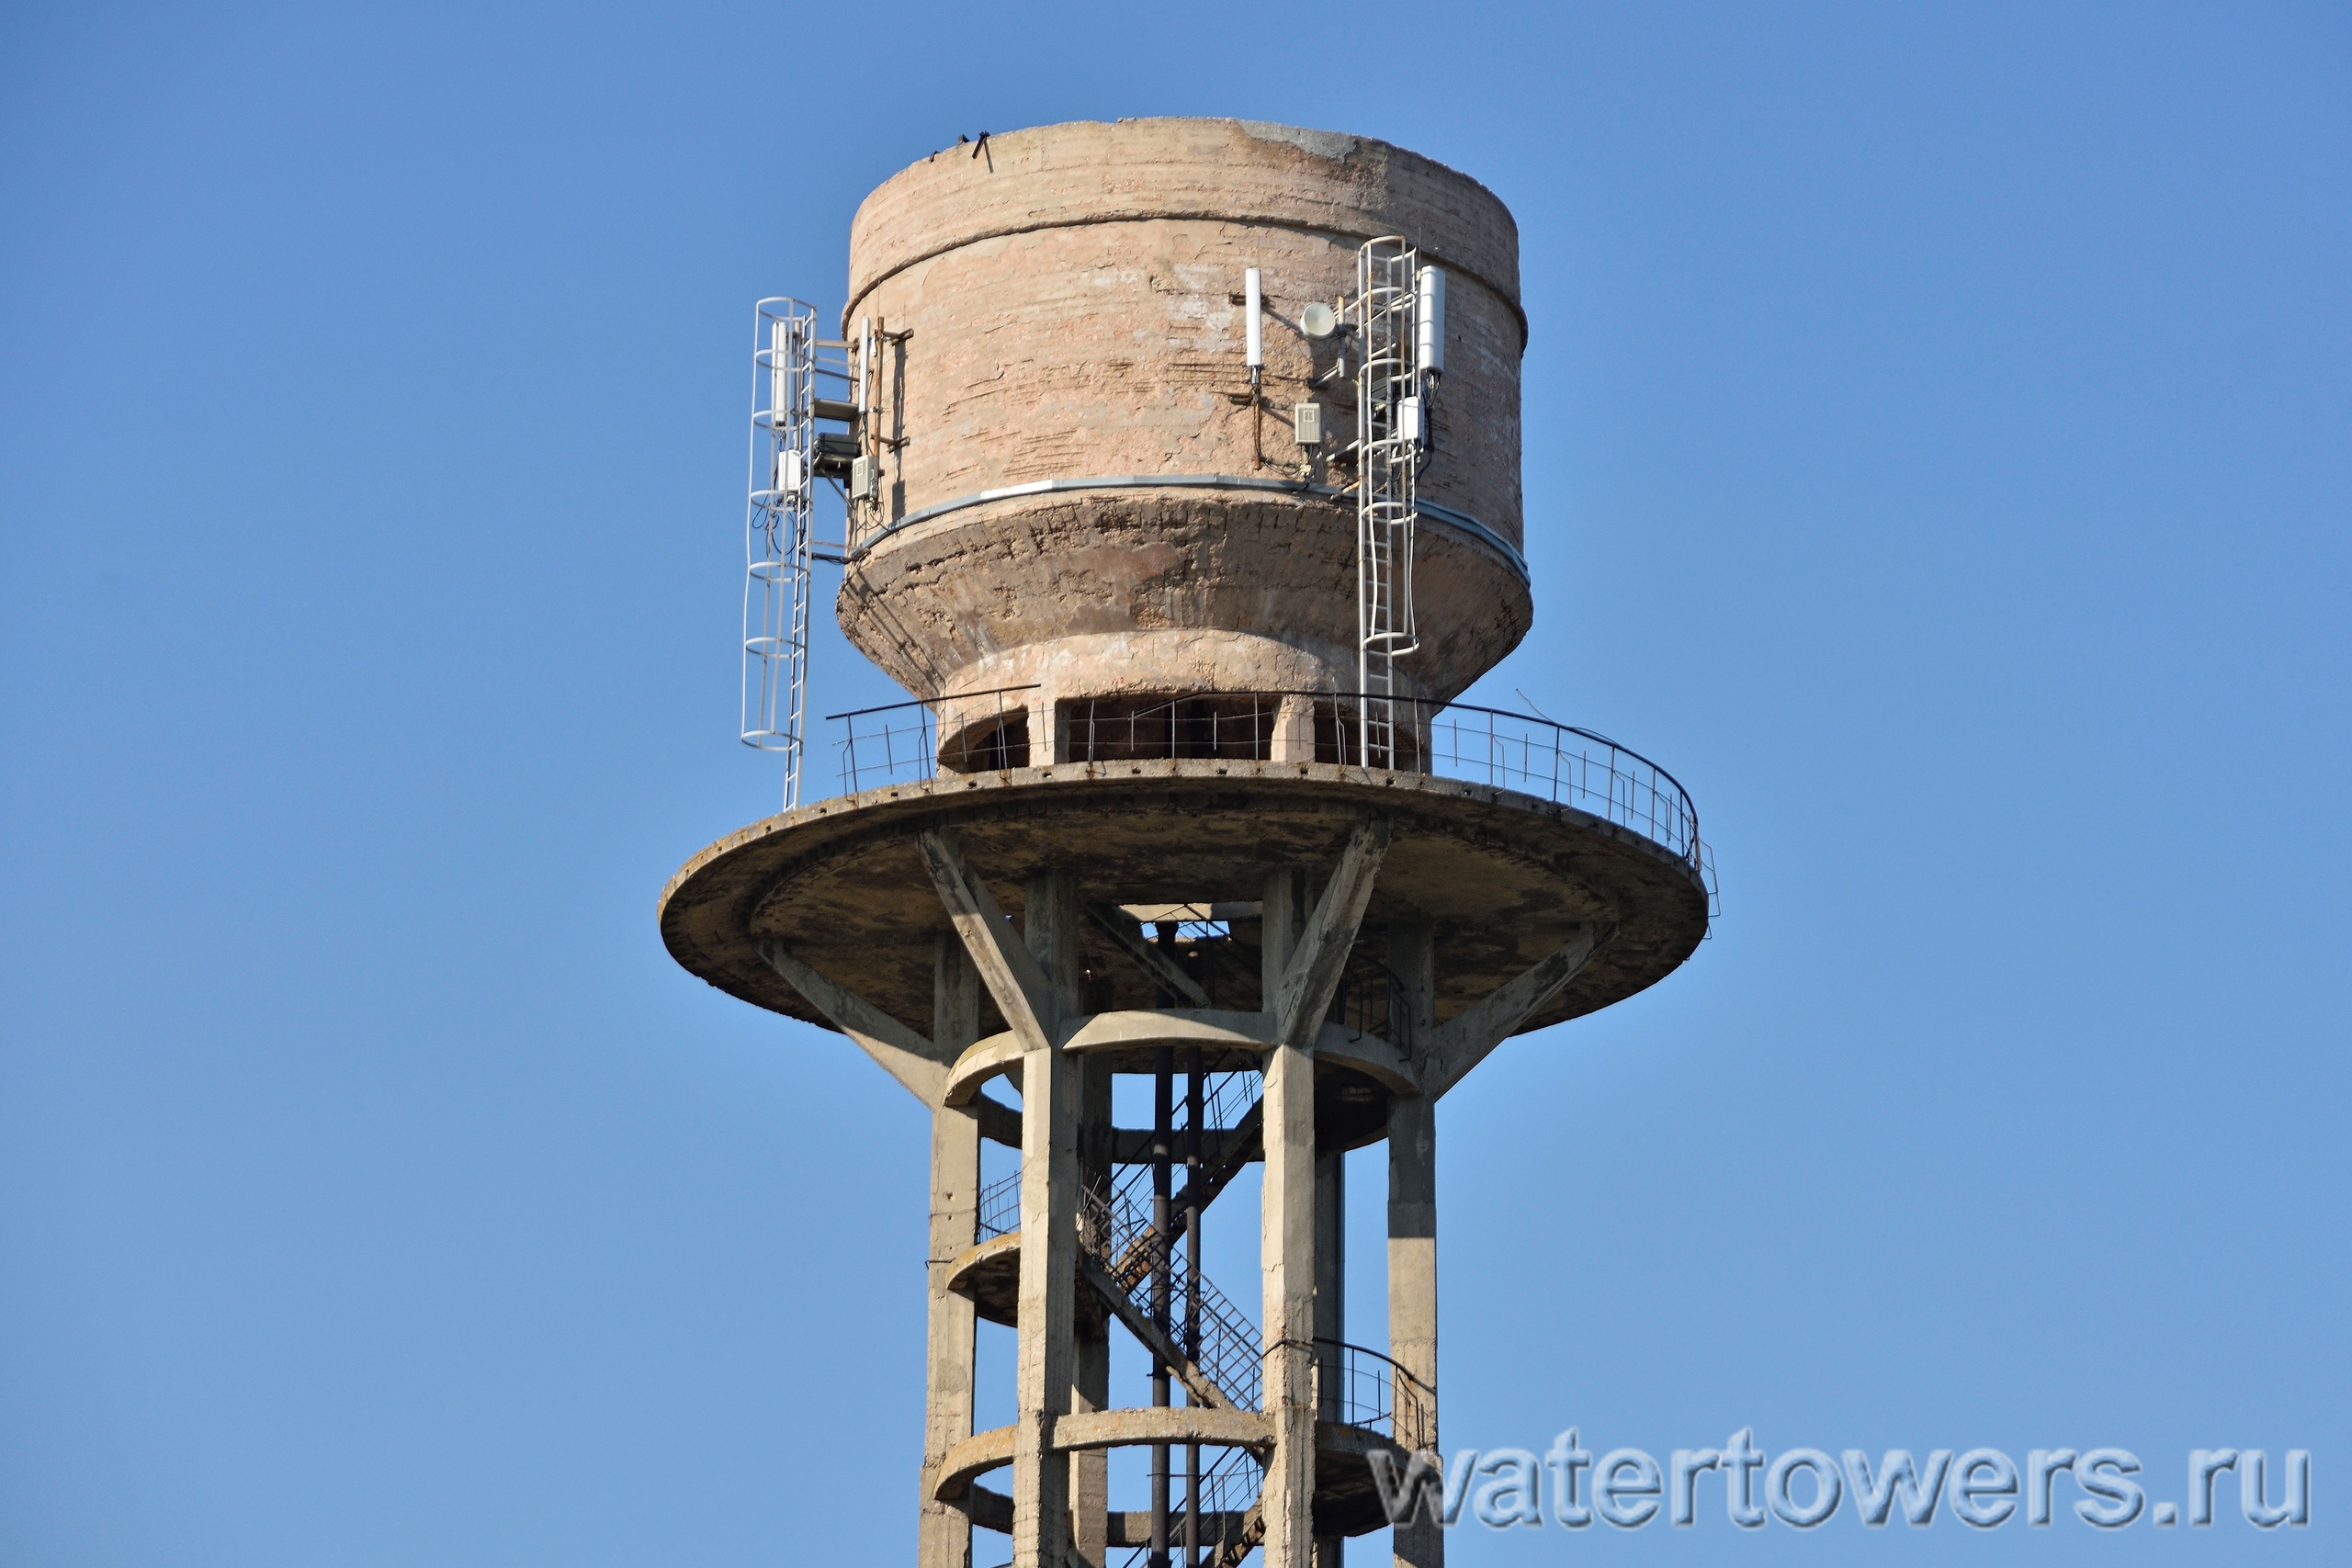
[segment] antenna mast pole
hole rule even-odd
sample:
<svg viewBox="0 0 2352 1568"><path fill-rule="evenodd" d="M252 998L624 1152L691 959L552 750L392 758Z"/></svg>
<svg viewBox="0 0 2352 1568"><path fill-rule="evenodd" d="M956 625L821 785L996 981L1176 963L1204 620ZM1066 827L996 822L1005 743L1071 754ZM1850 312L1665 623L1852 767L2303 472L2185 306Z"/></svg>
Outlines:
<svg viewBox="0 0 2352 1568"><path fill-rule="evenodd" d="M814 490L816 314L813 308L793 299L762 299L755 308L754 378L748 487L741 739L749 746L783 752L786 770L782 807L788 812L798 805L803 758Z"/></svg>

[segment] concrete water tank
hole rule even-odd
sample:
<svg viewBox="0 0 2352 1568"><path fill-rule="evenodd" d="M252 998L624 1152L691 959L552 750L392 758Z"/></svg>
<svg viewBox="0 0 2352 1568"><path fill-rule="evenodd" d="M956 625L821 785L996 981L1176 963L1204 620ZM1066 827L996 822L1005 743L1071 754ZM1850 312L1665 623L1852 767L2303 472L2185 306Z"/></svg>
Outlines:
<svg viewBox="0 0 2352 1568"><path fill-rule="evenodd" d="M1317 342L1300 329L1305 308L1353 291L1359 246L1383 234L1412 240L1448 276L1444 380L1431 401L1433 453L1422 473L1416 574L1422 648L1397 664L1400 694L1442 700L1456 694L1516 645L1531 623L1520 479L1520 362L1526 343L1512 217L1485 186L1425 157L1366 138L1238 120L1159 118L1053 125L946 150L905 169L867 197L853 221L845 337L872 326L878 361L865 440L880 464L874 501L858 508L838 614L851 640L912 693L925 697L1019 688L1032 743L1075 701L1210 692L1351 691L1356 687L1356 521L1348 467L1332 457L1355 428L1355 386L1344 333ZM1264 373L1257 387L1244 363L1244 276L1255 266L1264 280ZM1328 440L1313 450L1294 439L1294 409L1319 403Z"/></svg>

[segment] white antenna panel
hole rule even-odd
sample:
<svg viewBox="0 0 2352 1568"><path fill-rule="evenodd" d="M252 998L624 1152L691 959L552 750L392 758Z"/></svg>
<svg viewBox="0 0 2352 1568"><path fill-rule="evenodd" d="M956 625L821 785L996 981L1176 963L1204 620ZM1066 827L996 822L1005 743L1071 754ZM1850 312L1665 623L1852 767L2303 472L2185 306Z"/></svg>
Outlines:
<svg viewBox="0 0 2352 1568"><path fill-rule="evenodd" d="M1438 266L1421 266L1417 278L1415 319L1418 368L1423 376L1437 377L1443 375L1445 337L1444 323L1445 275Z"/></svg>
<svg viewBox="0 0 2352 1568"><path fill-rule="evenodd" d="M1246 341L1245 364L1254 372L1262 367L1261 273L1259 268L1251 267L1245 271L1245 321Z"/></svg>

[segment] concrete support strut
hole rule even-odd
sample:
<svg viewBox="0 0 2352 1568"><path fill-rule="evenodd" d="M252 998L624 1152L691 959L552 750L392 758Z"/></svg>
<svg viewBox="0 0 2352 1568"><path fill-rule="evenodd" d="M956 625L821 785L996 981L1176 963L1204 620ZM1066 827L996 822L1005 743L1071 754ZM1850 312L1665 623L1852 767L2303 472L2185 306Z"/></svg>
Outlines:
<svg viewBox="0 0 2352 1568"><path fill-rule="evenodd" d="M934 1105L931 1145L931 1210L927 1276L926 1421L919 1521L918 1568L969 1568L971 1521L966 1513L937 1499L938 1474L948 1452L973 1433L976 1330L974 1303L947 1288L952 1262L975 1241L980 1138L978 1122L968 1110ZM978 1035L978 976L959 942L943 938L934 953L934 1045L958 1054Z"/></svg>
<svg viewBox="0 0 2352 1568"><path fill-rule="evenodd" d="M971 953L981 978L1025 1051L1050 1050L1062 1015L1051 982L1029 949L1013 940L1009 921L988 887L965 862L957 836L945 830L926 830L918 835L918 842L926 866L961 940Z"/></svg>
<svg viewBox="0 0 2352 1568"><path fill-rule="evenodd" d="M1307 1568L1312 1549L1311 1512L1316 1410L1312 1340L1315 1331L1315 1188L1313 1057L1309 1047L1278 1042L1263 1057L1264 1168L1261 1184L1262 1336L1265 1348L1262 1401L1275 1437L1261 1495L1268 1568ZM1287 998L1295 1012L1305 988L1299 974L1317 964L1326 947L1306 945L1305 871L1284 866L1268 876L1263 905L1262 947L1265 993L1271 998ZM1280 1000L1267 1010L1282 1019Z"/></svg>
<svg viewBox="0 0 2352 1568"><path fill-rule="evenodd" d="M830 979L791 953L783 944L771 941L760 944L760 955L831 1023L913 1094L929 1104L937 1106L947 1085L948 1072L970 1041L949 1047L937 1039L928 1040Z"/></svg>
<svg viewBox="0 0 2352 1568"><path fill-rule="evenodd" d="M1390 1357L1400 1371L1431 1392L1437 1387L1437 1325L1435 1120L1436 1095L1392 1097L1388 1109L1387 1283ZM1426 1064L1433 1032L1434 963L1430 928L1426 921L1392 921L1389 931L1388 964L1392 975L1390 1033L1410 1059ZM1442 1568L1443 1532L1424 1512L1392 1531L1393 1560L1398 1568ZM1408 1453L1437 1449L1436 1401L1429 1399L1422 1428L1408 1431L1404 1413L1417 1404L1401 1385L1394 1393L1393 1408L1399 1413L1393 1436Z"/></svg>
<svg viewBox="0 0 2352 1568"><path fill-rule="evenodd" d="M1586 923L1560 947L1441 1028L1425 1031L1430 1045L1419 1063L1425 1095L1433 1101L1457 1083L1530 1016L1569 983L1617 934L1614 924Z"/></svg>
<svg viewBox="0 0 2352 1568"><path fill-rule="evenodd" d="M1442 1027L1436 1021L1435 933L1426 918L1393 913L1386 918L1387 1041L1329 1022L1390 837L1385 819L1361 819L1317 889L1306 866L1281 865L1263 883L1260 1013L1216 1012L1200 984L1114 909L1085 907L1072 878L1050 866L1029 873L1018 933L949 830L918 834L921 854L955 931L936 951L933 1031L925 1038L834 984L773 942L760 950L771 966L933 1110L928 1392L919 1568L971 1568L975 1519L1011 1527L1013 1568L1103 1568L1113 1545L1139 1540L1170 1563L1181 1542L1173 1449L1235 1422L1265 1457L1263 1486L1247 1522L1270 1568L1330 1568L1341 1540L1315 1535L1318 1420L1342 1434L1344 1157L1317 1148L1317 1054L1329 1043L1331 1070L1367 1075L1388 1089L1387 1286L1395 1441L1411 1452L1437 1447L1435 1101L1579 973L1615 933L1596 921ZM1179 1210L1200 1208L1253 1151L1261 1156L1262 1414L1243 1411L1194 1359L1163 1279L1147 1308L1079 1243L1080 1190L1107 1187L1120 1159L1157 1162L1155 1226L1172 1236ZM996 1073L1016 1081L1022 1093L1014 1423L995 1434L973 1434L974 1303L950 1288L956 1262L976 1255L978 1151L989 1111L1013 1116L978 1091ZM1263 1098L1240 1124L1219 1133L1215 1168L1192 1104L1184 1192L1173 1193L1172 1066L1180 1043L1195 1065L1203 1043L1261 1054ZM1159 1009L1087 1015L1079 934L1091 919L1160 984ZM1187 1410L1111 1408L1108 1340L1084 1324L1121 1323L1188 1397ZM1154 1128L1138 1138L1114 1126L1111 1053L1149 1049L1156 1078ZM1133 1517L1110 1510L1105 1450L1138 1440L1157 1450L1153 1508ZM1393 1529L1392 1554L1399 1568L1442 1568L1443 1536L1425 1513ZM1011 1497L973 1486L976 1467L1011 1462ZM983 989L1005 1018L1005 1034L978 1040ZM1102 1307L1080 1321L1080 1290Z"/></svg>
<svg viewBox="0 0 2352 1568"><path fill-rule="evenodd" d="M1264 939L1268 967L1266 1011L1273 1017L1277 1046L1304 1047L1317 1034L1337 992L1391 834L1388 822L1377 818L1359 824L1352 831L1340 858L1312 912L1305 917L1278 974L1271 967L1276 944L1271 936ZM1265 919L1270 931L1273 920L1270 903Z"/></svg>
<svg viewBox="0 0 2352 1568"><path fill-rule="evenodd" d="M1262 984L1274 1040L1264 1057L1262 1133L1265 1162L1261 1193L1262 1332L1265 1345L1264 1404L1274 1424L1275 1446L1261 1498L1268 1564L1306 1568L1315 1554L1312 1520L1317 1392L1315 1340L1336 1317L1337 1301L1318 1303L1318 1285L1336 1295L1337 1277L1327 1279L1318 1241L1318 1185L1329 1187L1326 1203L1337 1203L1337 1174L1318 1168L1316 1148L1314 1041L1330 1010L1390 837L1387 821L1374 818L1357 825L1312 910L1306 908L1305 873L1300 867L1279 867L1267 879L1262 908Z"/></svg>
<svg viewBox="0 0 2352 1568"><path fill-rule="evenodd" d="M1160 986L1195 1008L1209 1009L1215 1005L1203 987L1166 953L1145 938L1137 923L1116 908L1090 905L1087 912L1096 924Z"/></svg>
<svg viewBox="0 0 2352 1568"><path fill-rule="evenodd" d="M1015 941L997 900L966 861L953 834L927 830L918 837L922 858L971 963L1022 1045L1021 1247L1019 1259L1013 1454L1013 1568L1067 1568L1073 1555L1071 1461L1055 1441L1055 1427L1080 1395L1074 1302L1081 1084L1076 1060L1057 1048L1062 1019L1077 1010L1076 901L1066 878L1048 869L1030 879L1025 943Z"/></svg>
<svg viewBox="0 0 2352 1568"><path fill-rule="evenodd" d="M1066 874L1056 871L1033 874L1028 886L1027 945L1053 982L1057 1007L1065 1018L1075 1017L1083 1008L1076 891ZM1077 1173L1080 1189L1108 1190L1113 1177L1113 1077L1109 1062L1079 1058L1069 1066L1077 1083L1080 1112L1077 1138ZM1107 1453L1089 1448L1073 1453L1069 1461L1073 1568L1104 1568L1108 1551L1109 1476ZM1106 1325L1077 1319L1074 1314L1074 1380L1071 1405L1073 1416L1098 1414L1111 1407L1111 1348Z"/></svg>

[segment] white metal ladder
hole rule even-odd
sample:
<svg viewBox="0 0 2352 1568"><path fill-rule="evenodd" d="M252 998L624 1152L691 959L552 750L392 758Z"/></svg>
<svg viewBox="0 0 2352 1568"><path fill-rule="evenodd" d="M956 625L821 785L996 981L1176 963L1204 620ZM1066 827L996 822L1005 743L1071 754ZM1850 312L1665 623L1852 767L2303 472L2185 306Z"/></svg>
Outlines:
<svg viewBox="0 0 2352 1568"><path fill-rule="evenodd" d="M1414 530L1417 518L1416 479L1425 434L1426 401L1417 325L1421 308L1418 249L1392 235L1368 242L1359 250L1356 296L1351 306L1361 364L1357 379L1359 716L1358 761L1363 767L1395 767L1398 760L1395 660L1419 649L1413 597Z"/></svg>

